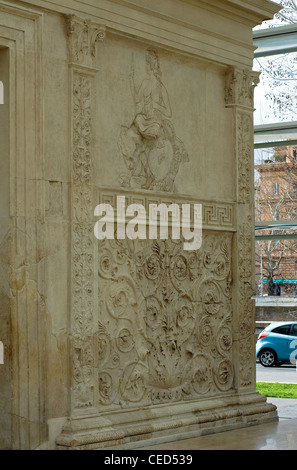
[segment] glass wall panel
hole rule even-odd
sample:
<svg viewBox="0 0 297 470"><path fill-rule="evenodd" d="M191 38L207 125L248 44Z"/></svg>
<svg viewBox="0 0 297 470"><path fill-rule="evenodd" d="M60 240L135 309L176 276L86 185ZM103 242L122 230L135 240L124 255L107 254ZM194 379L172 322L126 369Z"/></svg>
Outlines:
<svg viewBox="0 0 297 470"><path fill-rule="evenodd" d="M258 30L253 33L254 44L257 48L254 53L255 57L271 56L272 55L291 52L296 51L297 43L297 29L296 24L292 24L273 28L267 28Z"/></svg>
<svg viewBox="0 0 297 470"><path fill-rule="evenodd" d="M260 83L255 90L255 111L254 115L255 133L255 149L254 153L255 169L255 258L256 296L297 296L297 84L297 52L287 52L291 48L297 46L296 34L297 16L297 3L287 0L273 0L285 7L280 13L276 14L273 20L265 22L255 29L255 45L259 45L259 54L267 52L267 56L259 57L255 53L254 69L261 72ZM272 37L268 38L264 28L273 28ZM256 41L264 34L267 39ZM283 35L291 31L291 35ZM282 54L276 54L277 50Z"/></svg>
<svg viewBox="0 0 297 470"><path fill-rule="evenodd" d="M275 147L255 150L255 259L256 295L272 295L291 296L297 294L297 145L291 146Z"/></svg>
<svg viewBox="0 0 297 470"><path fill-rule="evenodd" d="M272 123L297 121L297 51L292 53L256 58L254 60L254 70L261 72L259 85L255 89L255 103L254 124L257 125Z"/></svg>
<svg viewBox="0 0 297 470"><path fill-rule="evenodd" d="M276 123L271 124L254 126L254 137L255 149L263 148L267 148L268 143L270 147L272 146L289 145L297 145L297 123L295 120L294 122Z"/></svg>

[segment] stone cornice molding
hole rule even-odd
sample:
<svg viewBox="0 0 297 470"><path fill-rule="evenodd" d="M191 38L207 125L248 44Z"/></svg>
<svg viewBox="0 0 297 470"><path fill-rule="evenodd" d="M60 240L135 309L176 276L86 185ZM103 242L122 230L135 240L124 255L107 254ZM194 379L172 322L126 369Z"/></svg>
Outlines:
<svg viewBox="0 0 297 470"><path fill-rule="evenodd" d="M297 162L273 162L271 163L266 163L259 165L255 165L255 169L259 172L284 172L289 171L293 169L297 169Z"/></svg>
<svg viewBox="0 0 297 470"><path fill-rule="evenodd" d="M211 11L215 11L225 16L227 15L235 17L240 21L250 25L255 26L266 20L271 19L282 7L274 2L269 0L199 0L199 6ZM186 3L197 4L197 0L180 0Z"/></svg>
<svg viewBox="0 0 297 470"><path fill-rule="evenodd" d="M250 27L272 17L281 7L267 0L165 0L161 2L154 0L149 3L145 0L90 0L86 1L68 0L28 0L27 4L65 15L77 15L82 18L88 18L93 26L97 23L106 25L109 31L158 43L164 47L184 54L225 65L251 66L253 58L254 49ZM70 26L71 42L75 42L76 30L88 28L79 21L73 32ZM71 55L76 62L82 57L82 50L78 57L73 49L74 43L71 47ZM88 64L93 62L94 49L90 48L90 56L84 61ZM117 8L117 15L113 14Z"/></svg>

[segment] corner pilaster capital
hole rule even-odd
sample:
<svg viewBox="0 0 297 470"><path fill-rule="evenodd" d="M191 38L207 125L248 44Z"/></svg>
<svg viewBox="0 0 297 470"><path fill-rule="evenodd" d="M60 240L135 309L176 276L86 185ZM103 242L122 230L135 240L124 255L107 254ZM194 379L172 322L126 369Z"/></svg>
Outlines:
<svg viewBox="0 0 297 470"><path fill-rule="evenodd" d="M259 82L259 77L260 73L253 71L249 69L243 69L232 67L230 67L226 73L225 94L225 102L227 107L234 106L239 106L253 110L254 94L254 89Z"/></svg>
<svg viewBox="0 0 297 470"><path fill-rule="evenodd" d="M106 29L104 25L94 23L87 19L83 19L73 15L65 15L66 28L68 39L69 59L70 63L82 66L96 68L96 47L97 43L104 40L106 32Z"/></svg>

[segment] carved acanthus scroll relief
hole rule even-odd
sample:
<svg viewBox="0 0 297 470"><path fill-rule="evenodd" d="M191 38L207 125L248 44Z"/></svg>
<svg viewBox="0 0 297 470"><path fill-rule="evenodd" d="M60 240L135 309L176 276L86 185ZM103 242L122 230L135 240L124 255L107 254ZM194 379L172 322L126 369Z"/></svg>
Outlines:
<svg viewBox="0 0 297 470"><path fill-rule="evenodd" d="M253 225L252 221L254 216L253 169L253 105L254 89L259 81L259 73L248 70L231 69L227 75L227 80L225 98L227 107L233 107L235 114L235 150L237 162L237 201L242 206L238 216L237 251L238 261L237 276L237 317L235 321L237 325L239 341L239 387L246 387L253 384L252 351L254 347L254 307L252 296L254 292L253 285L253 270L254 250Z"/></svg>
<svg viewBox="0 0 297 470"><path fill-rule="evenodd" d="M93 329L94 315L94 246L92 218L93 214L93 164L92 160L93 124L93 104L95 100L94 85L94 79L96 71L96 43L104 38L104 27L76 17L72 15L66 17L69 51L70 70L72 81L71 97L72 107L72 160L71 183L72 210L71 231L71 281L72 285L71 294L71 319L72 351L72 406L74 410L94 406L94 333Z"/></svg>
<svg viewBox="0 0 297 470"><path fill-rule="evenodd" d="M231 310L231 234L205 234L202 248L197 251L185 252L180 241L160 240L145 242L110 240L100 241L99 270L99 325L98 342L100 371L98 385L100 404L108 407L119 406L135 406L201 397L207 393L212 395L230 390L233 385Z"/></svg>

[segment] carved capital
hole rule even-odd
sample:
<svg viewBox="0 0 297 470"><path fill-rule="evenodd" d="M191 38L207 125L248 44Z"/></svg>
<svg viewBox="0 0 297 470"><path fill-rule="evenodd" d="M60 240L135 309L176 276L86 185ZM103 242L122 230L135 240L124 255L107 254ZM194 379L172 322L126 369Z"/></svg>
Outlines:
<svg viewBox="0 0 297 470"><path fill-rule="evenodd" d="M69 59L71 63L89 67L96 67L96 45L98 41L102 41L105 37L105 25L98 25L93 23L89 20L82 19L73 15L67 15L65 18L67 31L67 35L69 39L68 46L69 44Z"/></svg>
<svg viewBox="0 0 297 470"><path fill-rule="evenodd" d="M231 68L228 70L226 76L225 99L226 106L241 106L253 109L254 91L255 86L259 83L259 73L247 69Z"/></svg>

